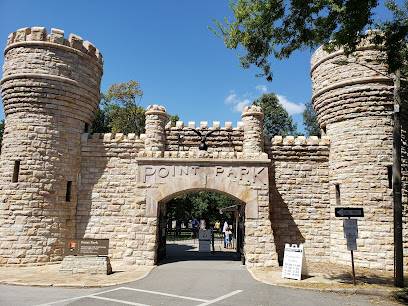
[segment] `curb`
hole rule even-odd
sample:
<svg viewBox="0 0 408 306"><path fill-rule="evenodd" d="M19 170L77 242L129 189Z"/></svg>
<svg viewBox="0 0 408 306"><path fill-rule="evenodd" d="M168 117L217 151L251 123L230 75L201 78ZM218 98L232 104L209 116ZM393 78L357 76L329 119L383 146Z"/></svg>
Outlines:
<svg viewBox="0 0 408 306"><path fill-rule="evenodd" d="M140 280L148 276L156 267L157 266L153 266L150 270L146 271L143 275L133 279L124 281L120 281L95 285L87 285L86 283L82 284L57 283L41 283L37 282L29 283L25 282L7 281L0 281L0 285L26 286L37 287L47 287L70 288L101 288L121 285L124 284Z"/></svg>
<svg viewBox="0 0 408 306"><path fill-rule="evenodd" d="M284 284L278 284L262 280L255 275L253 271L246 269L250 274L252 278L259 282L269 285L279 287L295 289L306 290L325 292L341 293L346 294L350 294L369 295L374 296L385 297L390 298L397 289L392 289L388 290L379 288L340 288L319 288L301 287L293 285L282 283ZM318 284L320 283L315 283Z"/></svg>

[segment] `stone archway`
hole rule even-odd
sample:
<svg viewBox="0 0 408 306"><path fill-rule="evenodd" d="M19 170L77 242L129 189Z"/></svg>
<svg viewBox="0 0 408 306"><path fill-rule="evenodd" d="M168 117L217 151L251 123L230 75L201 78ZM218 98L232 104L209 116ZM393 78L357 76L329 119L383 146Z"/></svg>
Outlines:
<svg viewBox="0 0 408 306"><path fill-rule="evenodd" d="M145 187L146 203L146 216L156 220L155 224L157 232L159 204L187 191L196 191L203 190L214 191L227 194L245 204L245 216L246 234L244 239L246 264L250 266L269 266L276 265L277 259L269 217L269 190L268 167L269 160L254 160L238 161L198 159L152 159L147 158L138 160L138 174L139 184Z"/></svg>

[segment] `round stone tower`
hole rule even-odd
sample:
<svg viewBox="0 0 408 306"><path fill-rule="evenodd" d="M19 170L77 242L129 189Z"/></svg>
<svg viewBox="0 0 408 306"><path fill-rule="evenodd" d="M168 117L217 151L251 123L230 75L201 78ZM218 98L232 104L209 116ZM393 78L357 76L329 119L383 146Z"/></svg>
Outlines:
<svg viewBox="0 0 408 306"><path fill-rule="evenodd" d="M393 100L393 82L386 65L380 60L385 56L372 45L365 43L360 46L352 56L346 57L343 51L339 50L329 54L320 48L313 54L311 73L313 85L313 95L312 100L322 131L330 137L329 173L330 177L331 231L331 261L350 264L350 253L347 249L343 231L342 219L334 217L334 207L363 207L365 216L358 221L359 232L357 241L358 249L355 253L356 262L358 266L384 270L393 270L393 202L389 179L392 162Z"/></svg>
<svg viewBox="0 0 408 306"><path fill-rule="evenodd" d="M75 237L75 216L78 186L80 179L80 135L89 128L98 105L102 70L102 55L92 44L73 34L66 41L63 31L53 28L48 36L45 29L41 27L19 29L9 35L5 52L1 90L6 118L5 130L0 161L0 264L33 264L61 260L65 238Z"/></svg>

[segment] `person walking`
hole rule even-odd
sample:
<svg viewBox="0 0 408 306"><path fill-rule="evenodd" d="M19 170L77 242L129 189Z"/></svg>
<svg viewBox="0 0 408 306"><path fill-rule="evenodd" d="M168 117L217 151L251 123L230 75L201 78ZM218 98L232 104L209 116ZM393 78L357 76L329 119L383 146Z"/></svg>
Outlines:
<svg viewBox="0 0 408 306"><path fill-rule="evenodd" d="M224 248L228 247L227 246L227 241L228 235L227 237L227 232L229 228L228 222L225 220L222 231L224 240Z"/></svg>

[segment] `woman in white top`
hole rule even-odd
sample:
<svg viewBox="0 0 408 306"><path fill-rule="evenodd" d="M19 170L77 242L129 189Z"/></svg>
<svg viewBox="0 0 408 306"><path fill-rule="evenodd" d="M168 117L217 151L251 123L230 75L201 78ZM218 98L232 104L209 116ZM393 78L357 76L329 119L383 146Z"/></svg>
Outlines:
<svg viewBox="0 0 408 306"><path fill-rule="evenodd" d="M222 231L223 232L224 240L224 248L228 247L227 246L227 235L226 231L227 232L229 228L228 222L226 221L225 220Z"/></svg>

